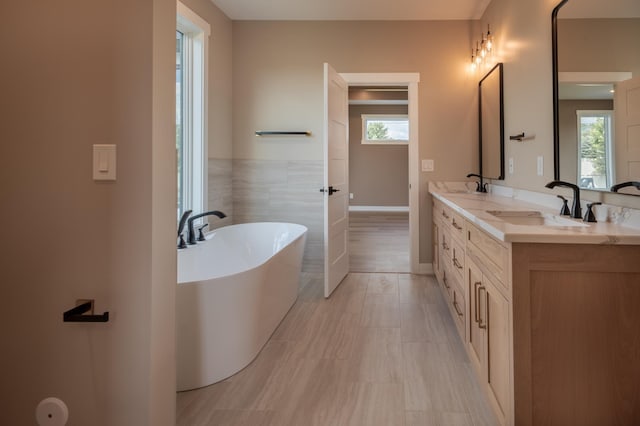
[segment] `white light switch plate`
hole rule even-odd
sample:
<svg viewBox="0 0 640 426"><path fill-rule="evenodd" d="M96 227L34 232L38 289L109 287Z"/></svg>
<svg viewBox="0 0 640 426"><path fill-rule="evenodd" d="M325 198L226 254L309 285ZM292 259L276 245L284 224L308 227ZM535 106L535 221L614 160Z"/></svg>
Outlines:
<svg viewBox="0 0 640 426"><path fill-rule="evenodd" d="M93 144L93 179L97 181L102 180L112 181L116 180L116 145L112 144Z"/></svg>
<svg viewBox="0 0 640 426"><path fill-rule="evenodd" d="M513 174L514 172L514 159L511 157L510 156L508 163L509 174Z"/></svg>
<svg viewBox="0 0 640 426"><path fill-rule="evenodd" d="M538 156L537 159L537 175L539 176L543 176L544 171L544 167L543 156Z"/></svg>
<svg viewBox="0 0 640 426"><path fill-rule="evenodd" d="M432 159L423 159L422 162L422 167L421 167L423 172L430 172L434 171L434 160Z"/></svg>

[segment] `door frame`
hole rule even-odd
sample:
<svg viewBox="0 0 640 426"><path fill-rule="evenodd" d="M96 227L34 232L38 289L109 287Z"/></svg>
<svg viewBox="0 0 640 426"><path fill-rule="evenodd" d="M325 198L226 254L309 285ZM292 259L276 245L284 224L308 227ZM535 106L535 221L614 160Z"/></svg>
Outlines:
<svg viewBox="0 0 640 426"><path fill-rule="evenodd" d="M387 85L396 86L407 86L408 92L409 142L408 148L409 200L409 227L410 241L409 252L411 273L427 273L427 267L422 267L419 261L419 160L419 126L418 103L418 85L420 78L420 73L339 73L349 86L383 86Z"/></svg>

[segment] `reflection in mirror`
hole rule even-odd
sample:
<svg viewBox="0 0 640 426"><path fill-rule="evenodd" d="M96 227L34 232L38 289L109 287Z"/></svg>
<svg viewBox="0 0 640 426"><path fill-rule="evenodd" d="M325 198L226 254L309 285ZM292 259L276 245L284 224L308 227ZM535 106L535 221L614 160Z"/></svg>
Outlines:
<svg viewBox="0 0 640 426"><path fill-rule="evenodd" d="M480 176L491 179L504 179L504 133L503 88L502 63L497 63L479 83L479 133L480 155Z"/></svg>
<svg viewBox="0 0 640 426"><path fill-rule="evenodd" d="M630 181L640 181L640 46L637 42L640 38L640 1L634 0L564 0L554 11L554 46L554 125L555 179L571 182L585 189L609 191L614 185ZM619 189L621 193L640 195L635 186L631 185Z"/></svg>

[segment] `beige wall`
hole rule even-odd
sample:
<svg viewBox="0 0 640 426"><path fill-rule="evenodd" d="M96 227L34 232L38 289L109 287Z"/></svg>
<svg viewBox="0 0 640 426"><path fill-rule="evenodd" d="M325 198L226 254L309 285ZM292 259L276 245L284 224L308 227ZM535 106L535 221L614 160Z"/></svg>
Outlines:
<svg viewBox="0 0 640 426"><path fill-rule="evenodd" d="M419 157L435 159L435 172L420 174L420 262L431 263L431 203L427 191L428 180L459 180L477 167L477 108L471 107L477 100L477 79L467 71L468 49L472 38L470 24L466 21L394 22L259 22L237 21L233 23L234 108L233 113L233 156L238 159L283 160L322 160L323 92L323 62L328 62L339 72L347 73L360 72L380 73L399 72L419 72L421 77L419 88ZM314 134L306 139L255 138L254 130L310 130Z"/></svg>
<svg viewBox="0 0 640 426"><path fill-rule="evenodd" d="M409 206L408 178L408 145L362 145L362 114L408 114L408 107L404 105L350 105L349 110L349 192L354 194L354 198L350 201L350 205L357 206Z"/></svg>
<svg viewBox="0 0 640 426"><path fill-rule="evenodd" d="M640 38L640 18L629 18L627 19L560 19L558 26L559 54L559 70L569 72L602 72L623 71L632 72L634 76L640 75L640 50L637 45Z"/></svg>
<svg viewBox="0 0 640 426"><path fill-rule="evenodd" d="M173 92L175 3L169 0L111 1L72 1L52 3L30 1L1 3L0 12L4 19L0 43L6 59L0 69L2 130L0 181L2 200L3 245L0 251L0 268L3 272L0 313L2 378L0 385L3 424L34 425L34 408L44 397L55 396L65 400L70 410L70 425L172 425L175 411L174 300L175 288L175 158ZM98 184L90 176L93 143L117 143L118 181ZM97 312L110 311L111 320L103 324L63 324L62 312L72 307L78 298L95 298Z"/></svg>
<svg viewBox="0 0 640 426"><path fill-rule="evenodd" d="M504 63L504 92L505 114L505 159L514 158L515 171L512 175L507 172L503 183L510 186L537 191L544 191L544 184L552 180L554 176L553 163L553 122L552 99L551 50L551 13L559 0L547 0L532 2L525 2L514 0L492 0L481 20L481 29L486 31L486 25L490 22L492 31L496 36L498 59ZM586 200L597 201L631 207L640 208L640 198L590 191L583 191L582 197ZM521 143L508 140L508 136L522 132L535 134L535 139ZM544 176L537 176L536 163L539 154L544 158ZM571 194L558 189L548 192Z"/></svg>

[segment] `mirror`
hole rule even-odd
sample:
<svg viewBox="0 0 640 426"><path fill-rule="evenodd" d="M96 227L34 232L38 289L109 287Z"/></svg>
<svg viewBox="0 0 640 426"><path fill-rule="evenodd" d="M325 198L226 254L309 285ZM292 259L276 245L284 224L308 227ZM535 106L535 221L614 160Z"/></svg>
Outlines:
<svg viewBox="0 0 640 426"><path fill-rule="evenodd" d="M484 178L504 180L504 123L502 63L498 63L479 81L479 131L480 175Z"/></svg>
<svg viewBox="0 0 640 426"><path fill-rule="evenodd" d="M563 0L554 10L552 16L554 121L554 178L576 184L584 189L609 191L612 186L623 182L640 181L640 47L640 1L636 0ZM620 193L640 195L640 191L634 187L619 189Z"/></svg>

